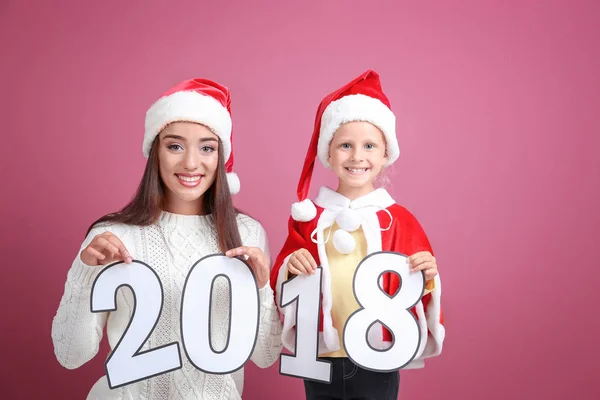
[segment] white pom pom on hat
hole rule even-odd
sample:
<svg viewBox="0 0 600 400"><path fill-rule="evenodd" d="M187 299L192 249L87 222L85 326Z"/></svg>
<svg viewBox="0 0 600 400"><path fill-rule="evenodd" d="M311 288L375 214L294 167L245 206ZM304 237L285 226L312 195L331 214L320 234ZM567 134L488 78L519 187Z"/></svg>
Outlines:
<svg viewBox="0 0 600 400"><path fill-rule="evenodd" d="M237 174L233 172L230 172L226 174L228 184L230 191L231 194L235 194L239 193L241 184L239 178Z"/></svg>
<svg viewBox="0 0 600 400"><path fill-rule="evenodd" d="M298 221L305 222L312 220L316 215L317 211L315 206L309 198L299 202L294 203L292 206L291 214L294 220Z"/></svg>

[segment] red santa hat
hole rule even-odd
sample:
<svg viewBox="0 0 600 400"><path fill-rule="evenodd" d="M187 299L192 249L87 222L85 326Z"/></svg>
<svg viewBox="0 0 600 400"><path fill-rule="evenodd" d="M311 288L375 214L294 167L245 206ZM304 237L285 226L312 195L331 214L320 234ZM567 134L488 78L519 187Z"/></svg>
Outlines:
<svg viewBox="0 0 600 400"><path fill-rule="evenodd" d="M313 203L307 198L316 156L326 168L331 168L328 159L330 142L338 128L345 123L355 121L366 121L378 127L382 132L386 140L388 160L386 166L390 165L397 160L399 153L399 148L395 130L396 118L390 107L390 102L383 92L378 73L370 69L339 89L327 95L321 102L317 111L313 135L307 153L297 189L298 201L292 205L292 216L294 220L306 222L312 220L316 215L316 209Z"/></svg>
<svg viewBox="0 0 600 400"><path fill-rule="evenodd" d="M195 78L181 82L162 95L147 111L145 121L145 131L143 143L143 155L148 158L152 144L157 135L170 123L181 121L198 123L206 126L220 138L222 146L229 189L232 194L238 193L240 189L240 182L238 176L232 171L234 159L233 152L233 134L231 114L231 102L230 93L228 88L215 82L201 78Z"/></svg>

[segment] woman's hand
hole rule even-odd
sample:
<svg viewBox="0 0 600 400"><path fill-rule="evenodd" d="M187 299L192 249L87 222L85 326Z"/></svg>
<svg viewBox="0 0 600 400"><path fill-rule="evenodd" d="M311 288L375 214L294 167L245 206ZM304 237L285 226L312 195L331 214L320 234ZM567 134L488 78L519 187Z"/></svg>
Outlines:
<svg viewBox="0 0 600 400"><path fill-rule="evenodd" d="M87 265L92 266L105 265L117 261L123 261L130 264L133 260L126 248L119 238L109 231L96 235L87 247L83 249L80 255L81 261Z"/></svg>
<svg viewBox="0 0 600 400"><path fill-rule="evenodd" d="M227 257L248 256L246 261L252 270L257 281L257 283L260 289L269 283L270 273L270 266L267 258L261 249L257 247L243 246L229 250L225 254Z"/></svg>

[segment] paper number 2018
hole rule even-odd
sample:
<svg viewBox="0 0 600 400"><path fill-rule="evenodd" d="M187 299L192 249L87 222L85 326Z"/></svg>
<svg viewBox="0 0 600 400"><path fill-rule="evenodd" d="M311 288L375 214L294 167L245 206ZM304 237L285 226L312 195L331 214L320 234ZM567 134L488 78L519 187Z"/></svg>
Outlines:
<svg viewBox="0 0 600 400"><path fill-rule="evenodd" d="M198 369L211 374L227 374L242 368L252 354L257 340L260 308L256 280L249 266L241 260L216 254L202 258L189 271L183 290L180 319L183 349L190 362ZM391 252L378 252L365 257L357 267L353 282L354 295L361 308L349 316L343 331L343 346L349 358L362 368L379 371L390 371L400 369L415 358L421 338L416 319L409 311L422 297L425 282L423 273L411 273L404 255ZM180 343L172 343L145 351L141 350L158 323L163 304L163 288L158 276L150 266L136 260L130 264L120 262L110 265L101 271L92 285L91 312L116 311L117 290L124 286L132 290L135 301L134 310L128 326L105 365L109 387L115 388L182 368ZM323 270L319 267L314 275L296 277L283 283L281 293L281 308L296 304L296 347L294 355L281 354L280 374L319 381L331 382L331 363L318 359L320 298ZM212 345L210 327L211 298L214 281L220 276L225 277L230 287L230 312L228 336L224 350L216 351ZM393 340L387 349L376 349L369 343L368 332L377 322L392 332ZM401 286L396 295L390 296L383 292L379 284L383 273L395 273L400 276Z"/></svg>

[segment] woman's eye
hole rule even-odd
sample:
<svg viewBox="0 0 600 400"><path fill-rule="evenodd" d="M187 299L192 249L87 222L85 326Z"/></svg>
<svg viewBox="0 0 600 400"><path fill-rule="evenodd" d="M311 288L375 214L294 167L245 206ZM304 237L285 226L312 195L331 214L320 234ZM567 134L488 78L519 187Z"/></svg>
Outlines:
<svg viewBox="0 0 600 400"><path fill-rule="evenodd" d="M173 150L181 150L182 148L182 146L178 144L172 144L168 146L168 149Z"/></svg>

